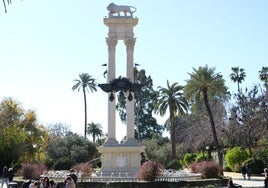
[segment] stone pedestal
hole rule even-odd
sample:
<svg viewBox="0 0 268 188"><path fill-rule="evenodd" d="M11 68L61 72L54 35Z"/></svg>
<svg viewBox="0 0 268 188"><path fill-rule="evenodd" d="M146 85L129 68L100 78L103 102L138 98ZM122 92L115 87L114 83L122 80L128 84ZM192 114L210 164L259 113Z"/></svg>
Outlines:
<svg viewBox="0 0 268 188"><path fill-rule="evenodd" d="M141 153L144 152L145 147L137 144L119 144L115 145L105 145L98 147L98 150L101 154L102 167L98 175L104 177L127 177L131 178L135 177L139 167L140 167L141 157Z"/></svg>

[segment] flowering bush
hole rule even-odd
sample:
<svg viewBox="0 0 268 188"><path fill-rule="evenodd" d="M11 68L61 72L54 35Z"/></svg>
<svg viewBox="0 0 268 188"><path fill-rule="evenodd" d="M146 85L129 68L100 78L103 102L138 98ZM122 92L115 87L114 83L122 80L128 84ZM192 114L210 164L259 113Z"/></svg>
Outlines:
<svg viewBox="0 0 268 188"><path fill-rule="evenodd" d="M153 181L158 177L156 176L161 176L163 171L163 167L160 163L152 161L145 161L140 167L140 168L137 173L136 178L142 180L149 181Z"/></svg>
<svg viewBox="0 0 268 188"><path fill-rule="evenodd" d="M213 178L218 178L220 174L220 170L221 170L220 166L213 161L202 161L204 162L195 163L191 163L189 166L191 172L196 173L200 173L202 178L206 179Z"/></svg>
<svg viewBox="0 0 268 188"><path fill-rule="evenodd" d="M38 163L24 163L26 164L22 164L22 166L20 170L19 169L19 174L23 176L24 179L31 179L36 180L40 179L40 175L44 173L47 169L45 165Z"/></svg>
<svg viewBox="0 0 268 188"><path fill-rule="evenodd" d="M81 176L82 180L86 179L91 177L93 170L92 165L89 163L80 163L72 167L74 169L77 171L78 171L82 172Z"/></svg>

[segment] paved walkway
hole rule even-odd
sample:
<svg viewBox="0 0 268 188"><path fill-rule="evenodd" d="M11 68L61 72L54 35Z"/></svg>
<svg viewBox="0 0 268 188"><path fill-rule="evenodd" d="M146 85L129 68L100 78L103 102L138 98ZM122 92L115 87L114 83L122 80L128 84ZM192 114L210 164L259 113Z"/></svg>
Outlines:
<svg viewBox="0 0 268 188"><path fill-rule="evenodd" d="M224 176L232 177L234 183L238 184L242 186L244 188L244 187L251 188L255 187L262 188L264 187L264 176L252 176L250 180L243 180L245 179L241 176L243 175L239 173L228 172L224 172Z"/></svg>

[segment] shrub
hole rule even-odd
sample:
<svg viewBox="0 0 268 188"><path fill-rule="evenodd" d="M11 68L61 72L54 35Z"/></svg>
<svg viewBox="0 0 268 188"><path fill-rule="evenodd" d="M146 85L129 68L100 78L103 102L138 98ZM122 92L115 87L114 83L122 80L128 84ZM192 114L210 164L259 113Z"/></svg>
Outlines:
<svg viewBox="0 0 268 188"><path fill-rule="evenodd" d="M167 168L171 169L178 170L182 168L182 166L179 160L177 159L173 159L175 160L170 161L168 165L167 164Z"/></svg>
<svg viewBox="0 0 268 188"><path fill-rule="evenodd" d="M191 172L196 173L200 173L202 178L207 179L214 178L218 178L220 174L220 170L221 170L220 166L213 161L202 161L204 162L194 163L193 163L189 165Z"/></svg>
<svg viewBox="0 0 268 188"><path fill-rule="evenodd" d="M227 152L225 156L225 160L226 160L228 166L235 172L239 172L243 162L249 157L248 152L246 150L242 149L239 147L234 147L234 148L228 151Z"/></svg>
<svg viewBox="0 0 268 188"><path fill-rule="evenodd" d="M71 159L66 157L61 157L63 158L60 158L55 162L53 166L54 168L54 170L68 170L72 167L74 163L72 159L71 161Z"/></svg>
<svg viewBox="0 0 268 188"><path fill-rule="evenodd" d="M206 153L205 155L202 151L202 153L198 153L195 158L195 162L199 162L206 161L208 157Z"/></svg>
<svg viewBox="0 0 268 188"><path fill-rule="evenodd" d="M81 177L82 181L91 177L93 170L92 165L89 163L80 163L76 165L71 168L74 169L77 171L78 171L82 172Z"/></svg>
<svg viewBox="0 0 268 188"><path fill-rule="evenodd" d="M252 173L255 174L259 174L263 173L263 171L264 167L265 169L263 161L258 159L251 159L253 158L249 159L245 161L244 162L245 165L250 167Z"/></svg>
<svg viewBox="0 0 268 188"><path fill-rule="evenodd" d="M146 161L148 162L143 163L139 169L137 173L136 178L140 180L150 181L154 181L157 177L157 176L161 176L163 171L163 167L160 163L151 161Z"/></svg>
<svg viewBox="0 0 268 188"><path fill-rule="evenodd" d="M186 166L190 166L188 165L195 161L196 155L195 153L186 153L183 158L183 165Z"/></svg>
<svg viewBox="0 0 268 188"><path fill-rule="evenodd" d="M31 179L36 180L40 179L41 174L42 174L47 170L45 165L37 163L29 163L25 164L22 164L22 166L20 170L19 171L19 175L23 176L24 179Z"/></svg>

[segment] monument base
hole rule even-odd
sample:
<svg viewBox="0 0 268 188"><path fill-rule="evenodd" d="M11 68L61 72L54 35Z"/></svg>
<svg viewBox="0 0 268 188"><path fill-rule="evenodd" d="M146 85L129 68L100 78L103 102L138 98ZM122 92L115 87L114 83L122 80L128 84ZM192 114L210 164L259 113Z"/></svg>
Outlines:
<svg viewBox="0 0 268 188"><path fill-rule="evenodd" d="M141 146L138 142L134 142L132 141L130 142L126 142L126 144L113 144L109 145L109 144L104 145L97 148L98 150L101 154L101 158L102 166L100 170L97 174L98 176L107 177L124 177L131 178L135 177L136 174L140 166L141 162L141 153L145 151L145 146Z"/></svg>

